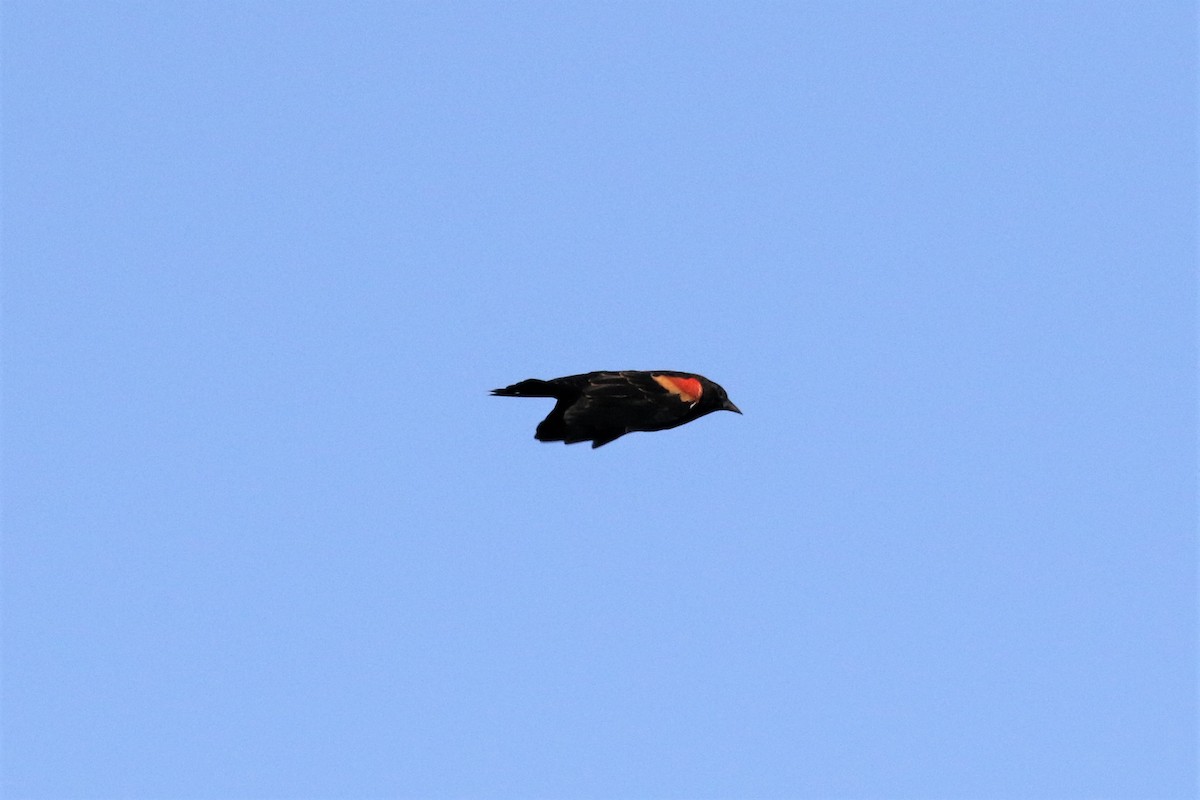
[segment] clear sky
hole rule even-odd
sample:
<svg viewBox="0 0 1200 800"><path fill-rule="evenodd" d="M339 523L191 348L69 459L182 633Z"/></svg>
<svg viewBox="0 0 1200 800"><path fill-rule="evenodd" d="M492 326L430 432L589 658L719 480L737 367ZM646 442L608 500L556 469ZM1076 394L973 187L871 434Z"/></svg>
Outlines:
<svg viewBox="0 0 1200 800"><path fill-rule="evenodd" d="M1172 799L1197 791L1196 6L1182 2L529 3L35 2L3 3L3 796L14 798L780 798ZM488 397L498 385L600 369L686 369L719 381L742 410L593 450L532 440L550 401Z"/></svg>

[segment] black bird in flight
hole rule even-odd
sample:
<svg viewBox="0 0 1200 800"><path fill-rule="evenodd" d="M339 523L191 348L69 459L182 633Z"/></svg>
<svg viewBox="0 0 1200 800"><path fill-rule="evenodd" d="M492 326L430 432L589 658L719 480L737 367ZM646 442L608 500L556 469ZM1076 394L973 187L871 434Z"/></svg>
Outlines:
<svg viewBox="0 0 1200 800"><path fill-rule="evenodd" d="M673 371L599 371L547 380L529 379L491 392L495 396L555 398L557 402L550 414L538 425L535 438L541 441L560 441L569 444L591 440L594 449L631 432L664 430L685 424L715 411L724 410L742 413L729 399L721 386L699 375Z"/></svg>

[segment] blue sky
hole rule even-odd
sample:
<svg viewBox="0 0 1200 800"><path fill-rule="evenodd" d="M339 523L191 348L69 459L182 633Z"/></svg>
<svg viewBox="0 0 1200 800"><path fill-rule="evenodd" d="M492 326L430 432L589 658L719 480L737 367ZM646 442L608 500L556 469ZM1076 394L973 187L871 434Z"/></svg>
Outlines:
<svg viewBox="0 0 1200 800"><path fill-rule="evenodd" d="M1196 327L1196 12L1193 3L388 3L8 2L3 5L3 796L38 798L1187 798L1197 788ZM495 386L598 369L688 369L719 381L742 410L592 450L533 441L548 401L489 398Z"/></svg>

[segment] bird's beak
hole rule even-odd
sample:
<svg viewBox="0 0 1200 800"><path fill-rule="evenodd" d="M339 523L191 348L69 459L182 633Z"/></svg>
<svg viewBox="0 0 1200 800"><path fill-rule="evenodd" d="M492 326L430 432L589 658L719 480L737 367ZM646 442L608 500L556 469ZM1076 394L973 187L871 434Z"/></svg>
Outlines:
<svg viewBox="0 0 1200 800"><path fill-rule="evenodd" d="M737 406L727 399L726 399L722 405L722 409L734 412L739 414L743 414Z"/></svg>

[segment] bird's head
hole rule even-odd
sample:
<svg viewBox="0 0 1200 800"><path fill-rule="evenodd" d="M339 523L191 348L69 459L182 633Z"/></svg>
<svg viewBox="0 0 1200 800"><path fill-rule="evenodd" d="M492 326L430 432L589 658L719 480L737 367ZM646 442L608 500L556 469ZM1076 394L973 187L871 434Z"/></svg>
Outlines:
<svg viewBox="0 0 1200 800"><path fill-rule="evenodd" d="M725 390L719 385L707 379L702 379L705 385L705 390L702 396L702 404L706 406L708 411L728 410L735 413L742 414L739 408L729 399Z"/></svg>

